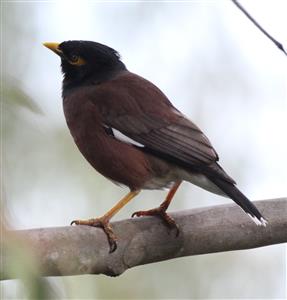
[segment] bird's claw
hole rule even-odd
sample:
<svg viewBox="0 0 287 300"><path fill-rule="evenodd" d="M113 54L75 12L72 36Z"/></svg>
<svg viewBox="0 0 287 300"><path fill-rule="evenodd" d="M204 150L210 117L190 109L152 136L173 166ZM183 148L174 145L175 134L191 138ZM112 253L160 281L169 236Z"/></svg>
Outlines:
<svg viewBox="0 0 287 300"><path fill-rule="evenodd" d="M106 235L109 243L110 249L110 253L114 252L117 248L117 244L116 241L117 239L108 220L104 218L94 218L96 219L80 220L73 220L71 223L71 225L75 224L76 225L83 225L102 228Z"/></svg>
<svg viewBox="0 0 287 300"><path fill-rule="evenodd" d="M159 207L157 208L145 211L137 211L133 213L131 217L151 216L155 216L160 218L164 223L164 224L168 226L170 230L176 229L176 237L178 236L180 231L178 226L173 218L165 212L167 211L161 207Z"/></svg>

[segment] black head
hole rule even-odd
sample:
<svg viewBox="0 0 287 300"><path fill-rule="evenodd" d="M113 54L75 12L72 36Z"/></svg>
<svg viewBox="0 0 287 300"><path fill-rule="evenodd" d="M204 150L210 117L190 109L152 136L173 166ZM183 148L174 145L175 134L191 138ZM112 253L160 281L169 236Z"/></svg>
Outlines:
<svg viewBox="0 0 287 300"><path fill-rule="evenodd" d="M72 40L63 42L61 44L53 43L45 43L44 45L53 51L61 57L61 65L64 76L64 88L70 86L76 86L80 84L98 83L111 78L118 72L126 69L124 64L121 62L119 53L115 50L100 43L89 41Z"/></svg>

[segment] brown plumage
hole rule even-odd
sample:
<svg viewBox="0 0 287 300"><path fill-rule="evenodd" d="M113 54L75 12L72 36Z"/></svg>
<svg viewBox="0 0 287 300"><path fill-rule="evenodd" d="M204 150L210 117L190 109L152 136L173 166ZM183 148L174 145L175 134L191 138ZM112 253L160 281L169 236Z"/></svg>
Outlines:
<svg viewBox="0 0 287 300"><path fill-rule="evenodd" d="M225 173L218 163L218 156L208 139L197 126L176 109L162 92L155 85L141 77L128 71L115 50L99 43L82 41L68 41L61 44L49 43L44 44L61 57L64 76L63 85L63 97L64 111L69 129L79 149L92 166L104 176L114 181L129 187L131 192L114 207L102 217L85 221L73 221L74 223L103 227L108 237L112 251L116 249L115 238L110 227L109 221L113 215L142 189L160 189L166 187L171 187L170 193L160 207L146 212L135 212L136 216L149 215L159 215L170 226L177 227L175 223L165 212L182 180L190 181L210 191L232 198L258 224L265 226L266 222L254 205L236 188L234 180Z"/></svg>

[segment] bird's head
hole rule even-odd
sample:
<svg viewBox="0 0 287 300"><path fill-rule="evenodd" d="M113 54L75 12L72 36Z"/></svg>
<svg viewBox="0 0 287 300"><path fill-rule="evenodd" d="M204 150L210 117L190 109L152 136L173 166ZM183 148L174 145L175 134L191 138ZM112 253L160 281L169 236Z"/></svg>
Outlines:
<svg viewBox="0 0 287 300"><path fill-rule="evenodd" d="M124 64L121 62L119 53L115 50L105 45L96 42L88 41L72 40L70 41L65 41L61 43L49 43L51 42L44 43L44 46L48 48L60 56L62 71L64 75L64 84L74 85L91 82L100 82L109 79L118 71L126 69Z"/></svg>

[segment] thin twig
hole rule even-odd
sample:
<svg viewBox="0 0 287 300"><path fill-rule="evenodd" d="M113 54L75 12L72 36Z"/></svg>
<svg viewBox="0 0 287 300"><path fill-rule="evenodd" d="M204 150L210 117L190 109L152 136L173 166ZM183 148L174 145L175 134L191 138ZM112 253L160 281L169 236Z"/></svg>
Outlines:
<svg viewBox="0 0 287 300"><path fill-rule="evenodd" d="M283 45L274 38L254 19L246 10L237 0L231 0L246 16L258 29L274 43L286 56L287 54L287 53L284 48Z"/></svg>

